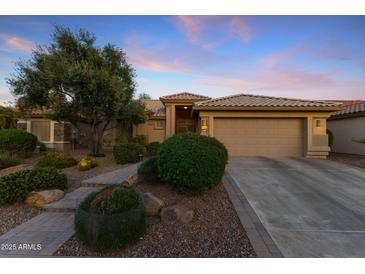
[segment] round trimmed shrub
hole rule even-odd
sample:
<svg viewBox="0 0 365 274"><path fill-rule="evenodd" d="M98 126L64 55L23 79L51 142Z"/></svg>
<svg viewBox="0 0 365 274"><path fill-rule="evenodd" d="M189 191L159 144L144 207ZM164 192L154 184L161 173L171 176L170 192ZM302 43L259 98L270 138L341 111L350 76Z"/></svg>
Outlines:
<svg viewBox="0 0 365 274"><path fill-rule="evenodd" d="M121 164L123 164L137 162L140 160L140 155L143 155L144 150L143 146L137 143L122 143L114 146L113 152L116 163Z"/></svg>
<svg viewBox="0 0 365 274"><path fill-rule="evenodd" d="M36 163L36 167L38 168L45 167L53 167L59 169L60 169L73 166L77 164L77 162L69 153L61 152L50 152L40 157Z"/></svg>
<svg viewBox="0 0 365 274"><path fill-rule="evenodd" d="M157 155L160 149L161 145L161 143L159 142L152 142L148 144L147 143L146 148L148 155L152 156Z"/></svg>
<svg viewBox="0 0 365 274"><path fill-rule="evenodd" d="M159 177L164 182L179 186L197 190L206 190L210 189L219 183L223 177L228 158L227 150L223 144L214 138L193 133L184 133L175 135L164 142L161 146L158 156L157 164Z"/></svg>
<svg viewBox="0 0 365 274"><path fill-rule="evenodd" d="M2 129L0 132L0 152L6 152L14 154L22 155L26 155L34 151L36 147L38 140L36 136L32 134L22 130L14 129Z"/></svg>
<svg viewBox="0 0 365 274"><path fill-rule="evenodd" d="M92 248L99 250L118 248L137 242L145 230L146 226L145 214L143 200L142 196L132 189L124 186L112 186L104 189L99 192L95 192L88 195L79 206L76 212L75 219L75 229L77 238Z"/></svg>
<svg viewBox="0 0 365 274"><path fill-rule="evenodd" d="M98 165L97 161L95 157L91 156L88 155L85 159L90 162L91 168L93 168L97 166Z"/></svg>
<svg viewBox="0 0 365 274"><path fill-rule="evenodd" d="M0 204L15 203L13 202L25 200L24 199L30 191L37 191L49 189L59 189L63 190L67 189L67 179L66 175L58 172L57 169L51 168L39 168L41 169L28 170L24 170L20 171L0 177Z"/></svg>
<svg viewBox="0 0 365 274"><path fill-rule="evenodd" d="M156 156L146 160L139 166L138 171L138 182L143 183L143 182L150 183L160 182L160 181L158 177L157 162L157 158Z"/></svg>

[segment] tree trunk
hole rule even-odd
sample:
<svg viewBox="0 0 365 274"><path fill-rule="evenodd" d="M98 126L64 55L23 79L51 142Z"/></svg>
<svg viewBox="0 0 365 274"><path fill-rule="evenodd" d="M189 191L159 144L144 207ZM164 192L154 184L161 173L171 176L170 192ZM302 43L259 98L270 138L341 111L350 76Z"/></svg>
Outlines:
<svg viewBox="0 0 365 274"><path fill-rule="evenodd" d="M95 125L94 123L92 126L92 136L91 153L96 155L102 153L102 142L104 133L109 123L109 121L107 121L107 122Z"/></svg>

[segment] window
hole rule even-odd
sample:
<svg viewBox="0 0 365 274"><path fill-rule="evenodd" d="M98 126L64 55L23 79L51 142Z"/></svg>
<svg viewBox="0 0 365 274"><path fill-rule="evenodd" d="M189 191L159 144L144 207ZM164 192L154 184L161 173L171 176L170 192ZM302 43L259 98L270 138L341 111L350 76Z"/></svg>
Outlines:
<svg viewBox="0 0 365 274"><path fill-rule="evenodd" d="M31 133L38 137L39 140L43 142L49 142L50 140L50 121L31 121Z"/></svg>
<svg viewBox="0 0 365 274"><path fill-rule="evenodd" d="M165 121L163 120L158 120L156 121L155 122L155 129L164 129L165 127Z"/></svg>

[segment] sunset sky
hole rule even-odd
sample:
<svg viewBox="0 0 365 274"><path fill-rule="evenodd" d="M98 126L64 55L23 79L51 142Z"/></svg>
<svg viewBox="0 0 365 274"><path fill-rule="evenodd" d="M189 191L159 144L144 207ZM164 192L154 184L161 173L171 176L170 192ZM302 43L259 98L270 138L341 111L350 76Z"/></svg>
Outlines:
<svg viewBox="0 0 365 274"><path fill-rule="evenodd" d="M97 38L97 45L103 45L109 42L120 47L126 52L128 60L136 70L137 93L148 93L154 98L168 94L185 91L216 97L240 93L245 93L298 98L319 99L365 99L365 16L134 16L0 16L0 102L13 101L5 80L14 70L14 62L29 59L33 46L47 44L54 25L63 25L75 29L81 27L93 32Z"/></svg>

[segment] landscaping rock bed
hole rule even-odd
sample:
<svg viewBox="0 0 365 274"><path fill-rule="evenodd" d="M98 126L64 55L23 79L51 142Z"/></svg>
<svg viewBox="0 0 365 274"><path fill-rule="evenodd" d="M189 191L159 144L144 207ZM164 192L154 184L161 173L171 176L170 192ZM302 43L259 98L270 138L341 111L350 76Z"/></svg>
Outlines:
<svg viewBox="0 0 365 274"><path fill-rule="evenodd" d="M16 204L8 205L4 205L0 207L0 235L1 235L9 231L19 225L27 221L36 216L42 212L42 210L34 207L30 207L23 203L14 203Z"/></svg>
<svg viewBox="0 0 365 274"><path fill-rule="evenodd" d="M365 156L349 154L335 153L330 153L329 158L329 160L335 161L351 165L356 166L361 168L365 168Z"/></svg>
<svg viewBox="0 0 365 274"><path fill-rule="evenodd" d="M148 225L147 230L138 243L123 249L104 252L98 252L92 251L85 246L74 237L61 246L54 256L87 256L126 257L256 257L255 253L250 243L222 184L220 184L211 190L203 193L199 193L178 189L169 185L154 183L156 184L139 184L134 187L141 192L149 192L163 200L166 206L177 206L192 210L194 215L191 221L187 223L177 222L162 222L159 216L152 216L147 219Z"/></svg>

